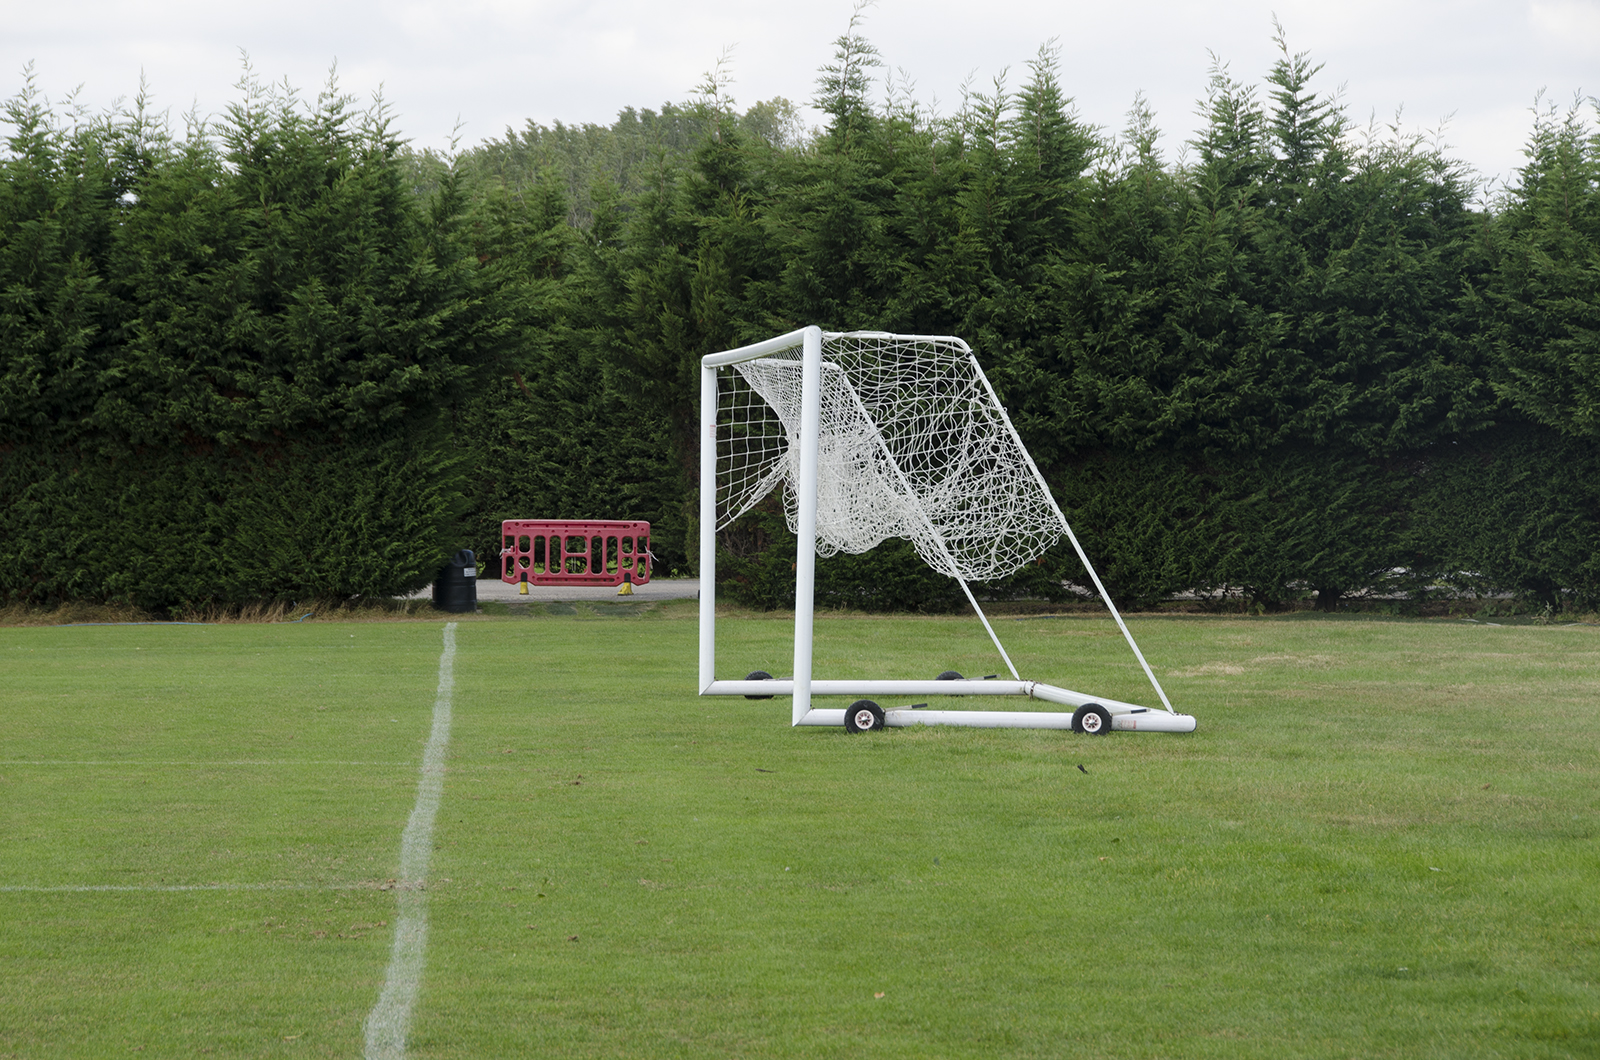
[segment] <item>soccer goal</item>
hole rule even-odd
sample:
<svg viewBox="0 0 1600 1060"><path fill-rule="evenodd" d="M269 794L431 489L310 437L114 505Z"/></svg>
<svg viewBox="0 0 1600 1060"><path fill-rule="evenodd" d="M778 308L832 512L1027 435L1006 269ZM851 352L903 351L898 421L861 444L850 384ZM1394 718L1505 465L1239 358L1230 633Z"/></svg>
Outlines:
<svg viewBox="0 0 1600 1060"><path fill-rule="evenodd" d="M1191 732L1195 718L1175 712L966 343L957 338L864 332L828 333L809 327L756 344L702 358L699 683L701 695L792 696L792 725L843 725L852 732L921 724L1070 729L1095 735L1113 730ZM814 678L812 665L815 560L841 552L860 553L894 537L906 539L932 568L958 581L1012 679L968 679L949 671L932 680ZM1068 538L1162 705L1154 709L1021 678L967 583L1004 577L1040 556L1064 535ZM779 679L758 671L740 680L716 680L716 534L781 488L788 525L797 537L793 676ZM922 696L1023 696L1073 710L934 710L890 701ZM847 709L812 708L812 696L862 696Z"/></svg>

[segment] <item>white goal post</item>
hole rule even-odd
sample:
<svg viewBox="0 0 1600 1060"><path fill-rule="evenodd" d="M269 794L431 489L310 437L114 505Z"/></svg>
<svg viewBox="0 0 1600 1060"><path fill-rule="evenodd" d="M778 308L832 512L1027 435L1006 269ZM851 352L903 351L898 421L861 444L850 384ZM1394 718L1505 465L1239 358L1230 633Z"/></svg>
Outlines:
<svg viewBox="0 0 1600 1060"><path fill-rule="evenodd" d="M1196 719L1175 712L967 344L958 338L865 332L827 333L814 326L702 359L701 388L699 683L700 695L792 696L792 725L844 725L851 730L923 724L1073 729L1094 734L1117 730L1191 732ZM815 567L817 556L863 552L892 537L907 538L930 566L958 581L1013 679L860 680L816 679L812 673ZM1003 577L1035 559L1065 534L1163 706L1155 709L1022 679L967 583ZM793 675L787 678L716 680L716 534L780 487L797 546ZM1072 712L883 708L864 698L848 709L813 709L812 696L911 697L935 695L1017 695L1074 708Z"/></svg>

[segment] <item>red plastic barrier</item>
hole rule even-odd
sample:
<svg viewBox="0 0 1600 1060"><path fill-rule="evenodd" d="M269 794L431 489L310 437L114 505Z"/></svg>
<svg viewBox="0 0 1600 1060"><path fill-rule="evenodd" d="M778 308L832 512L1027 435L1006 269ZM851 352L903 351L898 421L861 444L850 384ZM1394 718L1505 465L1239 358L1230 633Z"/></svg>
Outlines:
<svg viewBox="0 0 1600 1060"><path fill-rule="evenodd" d="M535 585L566 585L617 586L628 580L636 586L650 581L649 523L645 521L575 520L505 520L502 524L502 581L513 585L525 580Z"/></svg>

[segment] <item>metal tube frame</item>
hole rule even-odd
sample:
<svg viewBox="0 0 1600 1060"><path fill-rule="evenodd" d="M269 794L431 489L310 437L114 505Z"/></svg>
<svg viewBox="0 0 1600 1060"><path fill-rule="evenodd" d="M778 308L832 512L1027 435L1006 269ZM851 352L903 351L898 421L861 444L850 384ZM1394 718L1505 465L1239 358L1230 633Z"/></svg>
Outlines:
<svg viewBox="0 0 1600 1060"><path fill-rule="evenodd" d="M818 435L820 431L821 328L812 326L744 347L703 357L701 372L699 687L701 695L792 696L791 725L844 725L844 710L811 708L812 695L1022 695L1068 706L1100 705L1112 716L1113 729L1177 732L1194 732L1195 718L1176 713L1052 495L1051 502L1061 526L1165 708L1163 713L1130 703L1090 696L1038 682L981 680L925 681L883 680L812 680L814 608ZM802 346L801 419L798 444L796 595L793 678L761 681L715 679L716 495L718 369L797 347ZM1071 728L1072 714L1054 712L943 711L904 708L885 711L886 726L947 724L983 727ZM1046 496L1049 489L968 346L957 338L933 336L900 336L906 339L960 343ZM963 579L961 585L1015 678L1016 670Z"/></svg>
<svg viewBox="0 0 1600 1060"><path fill-rule="evenodd" d="M799 725L810 711L814 612L817 459L820 424L821 328L812 326L745 347L702 358L701 386L700 593L700 694L721 694L715 690L715 644L716 422L718 402L717 369L801 346L802 397L797 494L796 595L793 674L789 692L793 696L791 725Z"/></svg>

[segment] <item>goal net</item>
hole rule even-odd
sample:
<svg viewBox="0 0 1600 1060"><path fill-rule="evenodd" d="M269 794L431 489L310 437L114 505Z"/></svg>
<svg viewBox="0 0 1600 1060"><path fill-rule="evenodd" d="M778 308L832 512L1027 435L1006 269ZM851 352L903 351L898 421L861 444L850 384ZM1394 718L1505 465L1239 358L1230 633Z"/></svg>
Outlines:
<svg viewBox="0 0 1600 1060"><path fill-rule="evenodd" d="M1055 506L966 344L955 338L897 336L877 333L823 334L816 491L816 556L862 553L891 538L907 539L932 569L966 582L1002 578L1037 558L1061 537L1061 522ZM801 348L793 347L773 355L732 365L719 388L717 471L717 530L721 530L781 487L790 530L798 532L799 448L790 441L801 435Z"/></svg>

